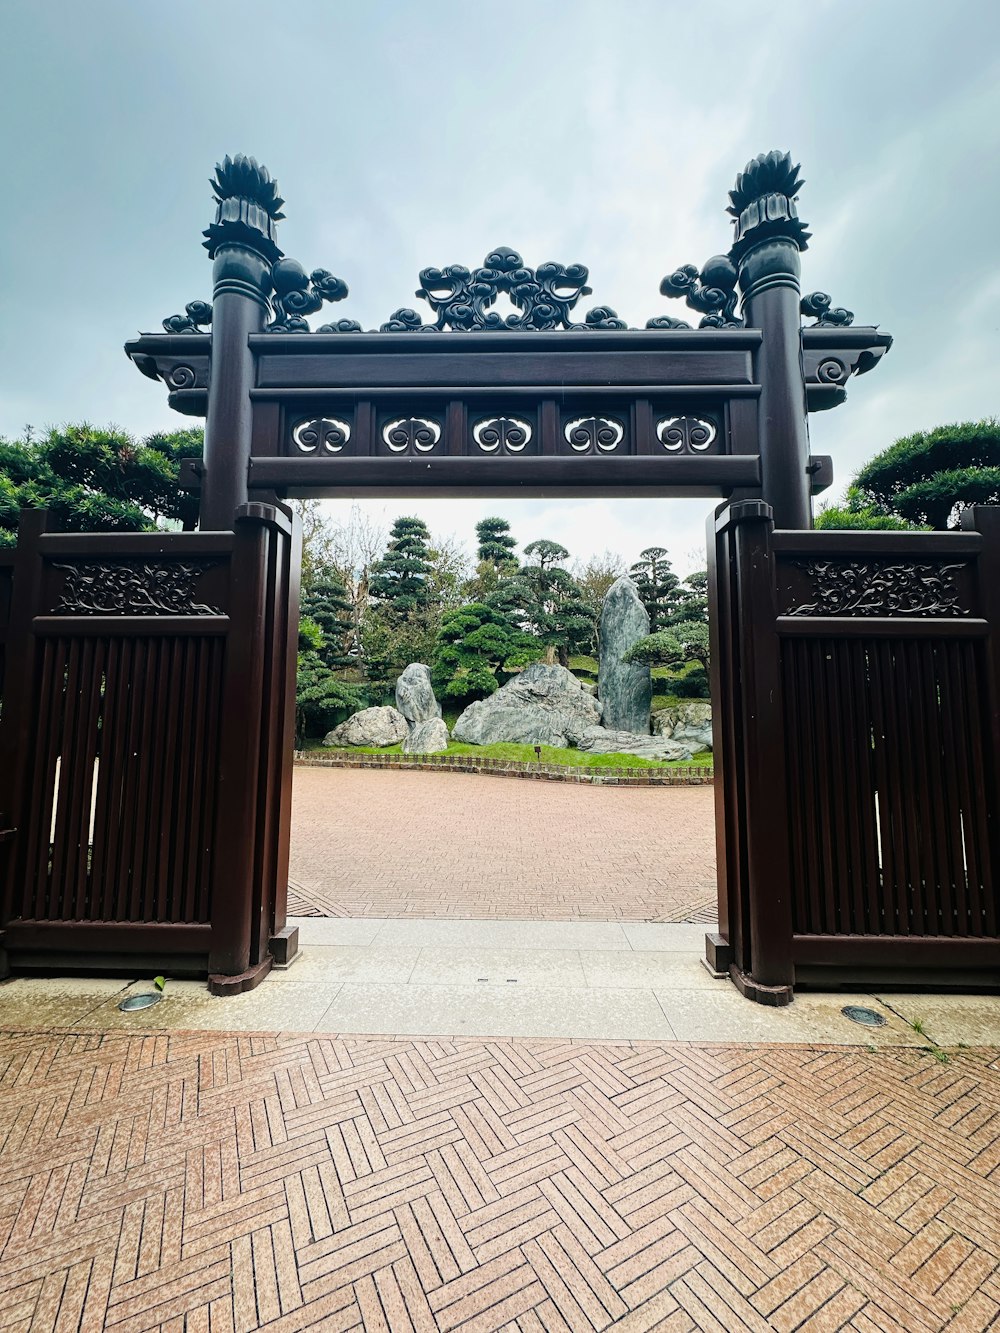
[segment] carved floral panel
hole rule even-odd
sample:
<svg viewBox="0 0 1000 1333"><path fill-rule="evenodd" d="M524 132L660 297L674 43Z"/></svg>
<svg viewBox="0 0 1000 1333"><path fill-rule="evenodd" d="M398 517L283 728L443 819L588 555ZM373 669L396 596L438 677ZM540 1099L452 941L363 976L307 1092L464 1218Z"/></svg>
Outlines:
<svg viewBox="0 0 1000 1333"><path fill-rule="evenodd" d="M217 562L188 563L168 561L154 562L120 560L97 562L62 563L52 566L67 573L54 614L86 616L220 615L220 608L194 600L194 587L198 578Z"/></svg>
<svg viewBox="0 0 1000 1333"><path fill-rule="evenodd" d="M790 606L785 614L793 616L833 616L912 617L965 616L969 609L959 605L960 591L956 578L957 571L965 567L965 561L948 564L923 562L872 560L842 560L830 559L794 562L811 584L811 600Z"/></svg>

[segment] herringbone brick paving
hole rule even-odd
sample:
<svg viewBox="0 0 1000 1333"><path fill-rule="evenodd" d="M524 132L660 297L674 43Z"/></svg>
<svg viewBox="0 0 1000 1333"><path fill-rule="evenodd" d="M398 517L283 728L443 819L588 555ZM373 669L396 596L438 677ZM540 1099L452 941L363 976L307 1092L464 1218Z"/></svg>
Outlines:
<svg viewBox="0 0 1000 1333"><path fill-rule="evenodd" d="M944 1062L923 1051L462 1040L342 1039L282 1035L33 1033L0 1035L0 1329L15 1330L341 1330L441 1331L640 1330L986 1330L1000 1319L1000 1074L996 1051L956 1051Z"/></svg>
<svg viewBox="0 0 1000 1333"><path fill-rule="evenodd" d="M577 919L680 922L717 920L713 787L616 788L533 782L483 775L299 767L294 774L289 912L294 916L501 918L562 920Z"/></svg>

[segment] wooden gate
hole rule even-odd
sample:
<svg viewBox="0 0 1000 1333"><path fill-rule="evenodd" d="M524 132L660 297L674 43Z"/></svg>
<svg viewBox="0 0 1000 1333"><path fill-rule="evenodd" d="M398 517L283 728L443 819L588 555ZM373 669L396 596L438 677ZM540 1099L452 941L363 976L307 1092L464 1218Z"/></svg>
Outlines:
<svg viewBox="0 0 1000 1333"><path fill-rule="evenodd" d="M720 891L720 934L709 939L710 961L729 969L741 990L764 1003L787 1003L795 985L932 983L995 986L1000 980L1000 508L971 508L962 533L774 531L769 506L758 501L726 506L711 525L716 774Z"/></svg>
<svg viewBox="0 0 1000 1333"><path fill-rule="evenodd" d="M839 406L851 378L874 368L892 339L798 281L809 234L798 214L799 168L775 151L748 162L728 197L735 234L728 252L670 272L659 286L698 326L661 311L633 329L606 305L573 314L590 289L583 264L529 263L500 245L477 267L424 268L417 295L431 307L432 321L403 306L373 332L345 317L311 330L306 317L348 296L347 285L325 269L307 270L277 247L282 201L272 176L251 158L224 159L213 182L217 210L204 242L213 261L213 301L195 300L125 347L139 371L164 385L172 408L206 420L204 457L184 464L182 483L201 492L199 534L60 536L25 518L15 560L0 556L0 648L7 658L0 732L0 967L165 965L212 972L216 988L250 986L295 947L284 921L294 684L298 554L285 499L328 495L709 496L729 502L710 532L721 919L708 951L753 999L787 1003L794 985L817 979L997 979L996 847L998 544L995 515L980 510L967 534L859 535L811 532L811 496L832 482L830 459L810 455L806 414Z"/></svg>
<svg viewBox="0 0 1000 1333"><path fill-rule="evenodd" d="M297 534L285 513L253 504L238 514L232 532L157 534L61 534L45 532L43 513L23 517L15 556L0 567L0 623L6 662L0 735L0 826L6 830L2 868L2 942L7 964L22 970L53 966L210 973L215 990L241 989L257 980L290 944L285 926L295 639L297 632Z"/></svg>

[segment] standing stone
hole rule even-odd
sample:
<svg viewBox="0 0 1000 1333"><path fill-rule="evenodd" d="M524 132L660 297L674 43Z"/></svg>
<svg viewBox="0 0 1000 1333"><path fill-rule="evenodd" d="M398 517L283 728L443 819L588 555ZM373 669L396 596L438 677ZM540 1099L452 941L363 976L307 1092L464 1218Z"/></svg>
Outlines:
<svg viewBox="0 0 1000 1333"><path fill-rule="evenodd" d="M395 689L396 708L406 719L412 730L416 724L442 717L442 711L433 691L430 668L426 665L421 663L410 663L397 679Z"/></svg>
<svg viewBox="0 0 1000 1333"><path fill-rule="evenodd" d="M648 734L652 689L651 668L640 664L627 664L622 661L624 654L637 642L649 634L650 620L634 582L627 575L618 578L608 591L602 607L599 636L599 670L598 695L603 705L603 725L608 728L627 732Z"/></svg>
<svg viewBox="0 0 1000 1333"><path fill-rule="evenodd" d="M449 741L448 729L442 718L433 718L415 724L407 737L403 742L402 751L407 754L423 754L443 752L447 750Z"/></svg>

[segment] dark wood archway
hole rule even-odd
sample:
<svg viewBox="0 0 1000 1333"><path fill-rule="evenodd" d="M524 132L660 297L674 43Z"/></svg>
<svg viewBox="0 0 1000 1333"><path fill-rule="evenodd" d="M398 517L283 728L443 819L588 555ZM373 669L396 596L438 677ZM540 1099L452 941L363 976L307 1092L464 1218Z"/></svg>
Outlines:
<svg viewBox="0 0 1000 1333"><path fill-rule="evenodd" d="M849 379L874 367L892 342L817 291L803 298L798 275L809 235L797 212L798 168L776 151L749 162L729 195L735 235L728 253L670 272L659 290L684 302L689 320L661 312L632 330L607 306L576 314L589 289L582 264L529 266L516 251L500 246L479 265L423 269L418 292L432 318L401 307L375 332L345 317L312 330L306 318L349 295L343 280L285 257L276 242L282 203L271 175L249 158L226 159L215 172L216 219L204 235L213 266L213 302L195 301L125 348L140 371L165 385L173 408L206 419L205 458L185 464L183 484L200 491L200 533L181 536L61 539L25 524L16 559L0 567L10 589L2 749L27 775L5 781L9 816L3 942L15 967L78 956L84 945L107 956L166 948L211 973L216 990L253 985L295 942L284 926L297 561L286 498L319 495L708 496L720 503L710 526L721 932L709 941L710 956L755 1000L787 1003L796 983L832 968L855 977L884 957L900 973L970 964L983 976L998 965L995 814L985 808L996 784L998 693L993 641L1000 618L988 575L998 556L991 518L967 537L811 534L811 496L832 482L831 460L809 454L807 414L840 405ZM890 728L849 709L889 662L906 660L907 701ZM941 803L930 774L938 749L952 766L961 799L941 816L938 842L919 832L904 806ZM94 802L98 829L127 807L141 813L141 845L98 854L84 827ZM208 812L197 832L140 812L158 793L188 800L198 771ZM886 783L906 744L920 748L928 779L901 799ZM125 752L136 736L152 748L146 715L176 719L156 734L170 754L129 767ZM165 884L197 842L204 873L186 899ZM854 764L876 763L880 765L854 803L840 799ZM124 692L121 642L132 637L137 687ZM857 836L867 850L852 859L833 844ZM45 711L59 720L38 744L33 731ZM853 751L833 739L837 726L853 728ZM195 650L191 639L215 634L221 647ZM909 587L902 600L884 591L894 577ZM179 721L204 714L194 739ZM863 595L837 602L844 580ZM515 308L505 320L494 309L502 296ZM116 599L98 593L106 583L126 590ZM979 748L958 744L971 727Z"/></svg>

